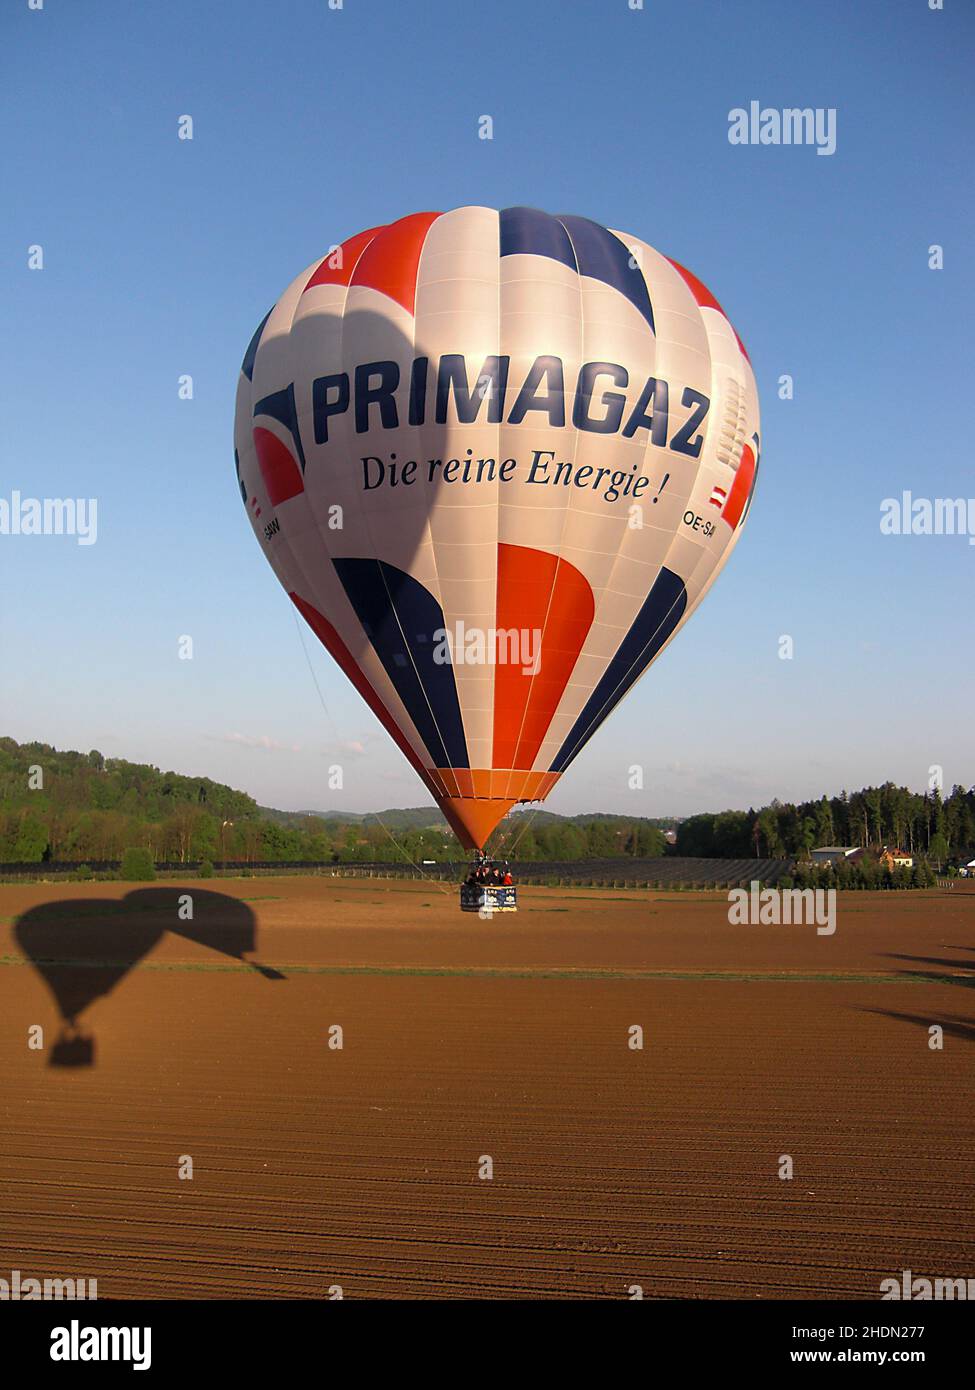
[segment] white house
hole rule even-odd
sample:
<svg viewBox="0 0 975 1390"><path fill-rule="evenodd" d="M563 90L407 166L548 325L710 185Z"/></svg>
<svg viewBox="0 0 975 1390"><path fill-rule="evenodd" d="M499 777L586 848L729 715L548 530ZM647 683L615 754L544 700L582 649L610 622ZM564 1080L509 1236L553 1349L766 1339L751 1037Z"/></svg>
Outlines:
<svg viewBox="0 0 975 1390"><path fill-rule="evenodd" d="M880 855L880 863L886 867L893 868L912 868L914 864L913 856L904 850L885 846Z"/></svg>
<svg viewBox="0 0 975 1390"><path fill-rule="evenodd" d="M856 847L827 846L811 849L810 854L811 862L819 864L830 864L844 861L856 853Z"/></svg>

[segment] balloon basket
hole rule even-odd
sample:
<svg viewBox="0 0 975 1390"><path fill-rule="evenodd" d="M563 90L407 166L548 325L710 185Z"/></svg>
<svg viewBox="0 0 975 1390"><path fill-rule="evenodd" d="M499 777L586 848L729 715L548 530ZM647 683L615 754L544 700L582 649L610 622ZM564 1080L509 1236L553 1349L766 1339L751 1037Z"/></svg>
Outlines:
<svg viewBox="0 0 975 1390"><path fill-rule="evenodd" d="M464 883L460 888L460 909L466 912L517 912L517 889L513 886L473 885Z"/></svg>

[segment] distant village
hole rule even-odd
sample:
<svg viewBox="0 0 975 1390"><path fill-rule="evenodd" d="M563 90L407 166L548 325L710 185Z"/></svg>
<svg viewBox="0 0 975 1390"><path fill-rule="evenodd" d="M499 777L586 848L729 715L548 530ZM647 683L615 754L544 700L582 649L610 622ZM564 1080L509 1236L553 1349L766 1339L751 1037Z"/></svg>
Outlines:
<svg viewBox="0 0 975 1390"><path fill-rule="evenodd" d="M815 865L859 864L865 861L871 863L881 870L911 869L915 868L915 856L900 848L885 846L879 849L874 847L822 846L811 849L808 856L809 862ZM956 871L959 877L975 877L975 858L957 864Z"/></svg>

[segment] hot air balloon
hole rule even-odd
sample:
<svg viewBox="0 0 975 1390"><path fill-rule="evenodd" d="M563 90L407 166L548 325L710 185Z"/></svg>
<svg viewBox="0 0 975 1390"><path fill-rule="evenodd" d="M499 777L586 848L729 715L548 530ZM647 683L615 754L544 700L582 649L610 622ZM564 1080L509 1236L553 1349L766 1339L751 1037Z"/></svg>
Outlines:
<svg viewBox="0 0 975 1390"><path fill-rule="evenodd" d="M753 371L742 343L714 296L693 273L639 239L577 216L554 216L535 209L469 206L442 213L415 213L332 246L292 282L256 330L243 359L236 404L235 459L240 493L257 540L295 606L411 763L465 847L479 850L515 803L544 800L601 724L687 621L728 559L748 513L760 455L759 407Z"/></svg>

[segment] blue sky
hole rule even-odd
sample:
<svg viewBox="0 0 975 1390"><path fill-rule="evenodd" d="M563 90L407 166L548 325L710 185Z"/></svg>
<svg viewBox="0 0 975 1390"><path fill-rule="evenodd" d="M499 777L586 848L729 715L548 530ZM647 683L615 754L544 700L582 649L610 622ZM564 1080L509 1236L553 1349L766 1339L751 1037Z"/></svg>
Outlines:
<svg viewBox="0 0 975 1390"><path fill-rule="evenodd" d="M611 810L656 815L792 799L891 778L920 789L937 763L948 782L972 783L973 547L961 536L881 536L880 501L905 489L929 498L975 495L969 440L973 226L971 61L975 10L958 0L933 13L925 0L649 0L641 13L622 0L394 0L242 2L67 0L7 0L0 21L3 133L0 277L7 326L0 342L2 495L97 497L99 539L0 536L0 732L213 776L276 806L366 809L425 802L419 781L309 632L300 636L288 600L255 546L235 488L230 437L239 359L256 324L293 275L336 241L411 211L476 203L574 212L634 233L695 270L714 290L744 339L756 370L764 417L762 474L745 537L700 612L585 750L548 803L553 811ZM765 106L836 107L838 150L729 144L728 112L755 99ZM327 791L326 768L345 764L345 792ZM628 791L625 769L644 764L646 790ZM944 245L945 270L928 270L930 244ZM778 400L780 374L795 377L795 400ZM478 116L494 117L494 141L477 139ZM179 635L193 635L194 660L177 660ZM44 270L27 269L27 247L44 247ZM194 140L177 140L177 119L192 114ZM193 375L194 400L178 400L177 379ZM780 634L794 637L794 660L778 659Z"/></svg>

